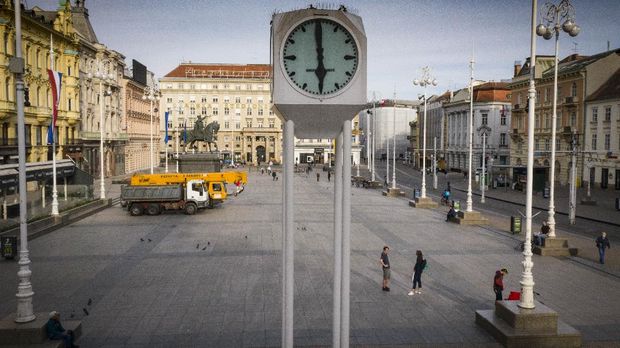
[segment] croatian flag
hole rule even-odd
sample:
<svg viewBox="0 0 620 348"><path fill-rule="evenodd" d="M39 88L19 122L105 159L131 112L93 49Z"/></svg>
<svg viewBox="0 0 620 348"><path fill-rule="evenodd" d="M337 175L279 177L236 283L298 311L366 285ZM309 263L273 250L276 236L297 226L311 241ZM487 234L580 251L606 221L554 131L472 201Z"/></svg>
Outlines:
<svg viewBox="0 0 620 348"><path fill-rule="evenodd" d="M49 78L52 91L53 109L53 113L51 123L48 129L48 139L47 143L51 145L54 141L54 131L57 119L58 111L58 106L60 98L62 73L48 69L47 71Z"/></svg>
<svg viewBox="0 0 620 348"><path fill-rule="evenodd" d="M187 127L186 120L184 120L184 133L183 135L184 143L187 143Z"/></svg>
<svg viewBox="0 0 620 348"><path fill-rule="evenodd" d="M165 113L165 142L167 145L168 141L168 123L169 113L167 110Z"/></svg>

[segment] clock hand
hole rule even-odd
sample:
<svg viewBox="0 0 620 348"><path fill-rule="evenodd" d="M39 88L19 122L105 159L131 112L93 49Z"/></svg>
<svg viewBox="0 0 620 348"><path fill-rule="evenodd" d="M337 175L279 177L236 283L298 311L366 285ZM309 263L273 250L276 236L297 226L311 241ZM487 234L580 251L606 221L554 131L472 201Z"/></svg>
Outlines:
<svg viewBox="0 0 620 348"><path fill-rule="evenodd" d="M317 57L318 65L315 70L315 74L318 79L318 85L319 91L322 95L323 89L323 85L325 76L327 72L324 66L323 60L324 60L323 52L322 39L322 29L320 21L317 21L315 27L315 40L317 48Z"/></svg>

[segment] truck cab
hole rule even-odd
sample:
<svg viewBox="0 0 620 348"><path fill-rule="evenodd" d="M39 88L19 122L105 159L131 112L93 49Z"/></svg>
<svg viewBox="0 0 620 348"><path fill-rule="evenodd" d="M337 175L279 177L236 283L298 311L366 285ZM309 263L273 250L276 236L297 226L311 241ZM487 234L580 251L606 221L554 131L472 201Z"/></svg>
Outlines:
<svg viewBox="0 0 620 348"><path fill-rule="evenodd" d="M187 182L185 189L186 189L186 202L195 202L198 208L204 208L210 205L210 201L211 201L209 192L205 185L204 181L200 180L191 180Z"/></svg>
<svg viewBox="0 0 620 348"><path fill-rule="evenodd" d="M214 204L222 203L227 197L227 193L225 185L221 182L205 182L205 185L207 185L210 198L209 206L212 208Z"/></svg>

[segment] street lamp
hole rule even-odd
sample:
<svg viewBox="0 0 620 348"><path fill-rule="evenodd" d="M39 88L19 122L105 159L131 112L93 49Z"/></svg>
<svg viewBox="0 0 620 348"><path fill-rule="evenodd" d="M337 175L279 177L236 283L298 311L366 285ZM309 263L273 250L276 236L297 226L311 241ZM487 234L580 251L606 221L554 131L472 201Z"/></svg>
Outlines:
<svg viewBox="0 0 620 348"><path fill-rule="evenodd" d="M394 91L393 112L393 166L392 185L392 189L396 190L396 94ZM389 174L389 170L387 174L388 176Z"/></svg>
<svg viewBox="0 0 620 348"><path fill-rule="evenodd" d="M180 121L180 117L183 105L183 101L179 101L178 104L178 113L176 125L175 147L176 159L176 172L179 173L179 149L178 145L180 141L179 131Z"/></svg>
<svg viewBox="0 0 620 348"><path fill-rule="evenodd" d="M485 195L486 177L485 173L486 169L486 137L491 133L491 128L484 124L478 128L478 131L482 137L483 142L482 143L482 165L480 182L481 198L481 203L485 203Z"/></svg>
<svg viewBox="0 0 620 348"><path fill-rule="evenodd" d="M423 125L424 129L423 134L423 155L422 153L423 161L422 185L421 194L421 198L426 198L426 135L427 131L426 126L427 104L427 99L426 88L428 85L437 86L437 80L430 75L430 68L427 66L422 69L423 70L422 77L413 81L414 85L418 86L418 85L424 88L424 106Z"/></svg>
<svg viewBox="0 0 620 348"><path fill-rule="evenodd" d="M558 61L559 39L560 28L572 37L578 36L581 28L575 24L575 11L569 0L563 0L557 5L547 2L543 7L541 13L542 20L545 24L539 24L536 28L536 34L548 40L555 36L554 76L552 114L551 160L550 167L550 194L548 214L549 237L553 238L556 237L555 230L555 214L554 197L555 179L556 145L557 107L558 77Z"/></svg>
<svg viewBox="0 0 620 348"><path fill-rule="evenodd" d="M142 98L144 100L150 100L150 173L153 174L153 159L154 155L153 150L154 152L153 145L153 102L157 100L158 101L160 97L160 93L157 87L147 86L144 90L144 94Z"/></svg>
<svg viewBox="0 0 620 348"><path fill-rule="evenodd" d="M108 86L108 90L104 92L103 83L110 84L114 79L114 73L107 73L112 67L112 63L110 60L103 58L104 59L97 60L95 74L89 73L87 77L91 78L96 77L99 81L99 95L100 117L99 129L100 133L100 199L105 199L105 182L104 159L104 106L105 96L108 96L112 94L111 90Z"/></svg>
<svg viewBox="0 0 620 348"><path fill-rule="evenodd" d="M576 168L577 152L579 144L578 134L574 128L569 132L565 132L563 135L567 142L570 142L571 148L571 170L570 174L569 207L569 222L572 226L577 222L575 221L576 215Z"/></svg>
<svg viewBox="0 0 620 348"><path fill-rule="evenodd" d="M473 139L473 103L474 95L473 97L474 71L474 58L472 53L472 57L470 61L470 108L468 120L468 137L469 145L468 168L468 182L467 203L466 212L473 212L472 187L472 159L473 149L472 145Z"/></svg>

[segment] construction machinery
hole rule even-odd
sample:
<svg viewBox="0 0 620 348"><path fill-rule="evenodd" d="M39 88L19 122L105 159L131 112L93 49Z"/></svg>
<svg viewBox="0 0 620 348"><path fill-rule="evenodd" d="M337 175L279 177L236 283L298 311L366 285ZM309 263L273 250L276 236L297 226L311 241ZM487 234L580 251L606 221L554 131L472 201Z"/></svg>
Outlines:
<svg viewBox="0 0 620 348"><path fill-rule="evenodd" d="M158 215L164 210L184 210L186 214L191 215L195 214L198 209L212 207L213 201L210 197L209 191L217 192L222 191L222 187L221 183L207 183L202 180L189 180L180 184L158 185L126 185L121 188L121 199L123 206L127 206L129 211L132 216L137 216L146 213L149 215Z"/></svg>

